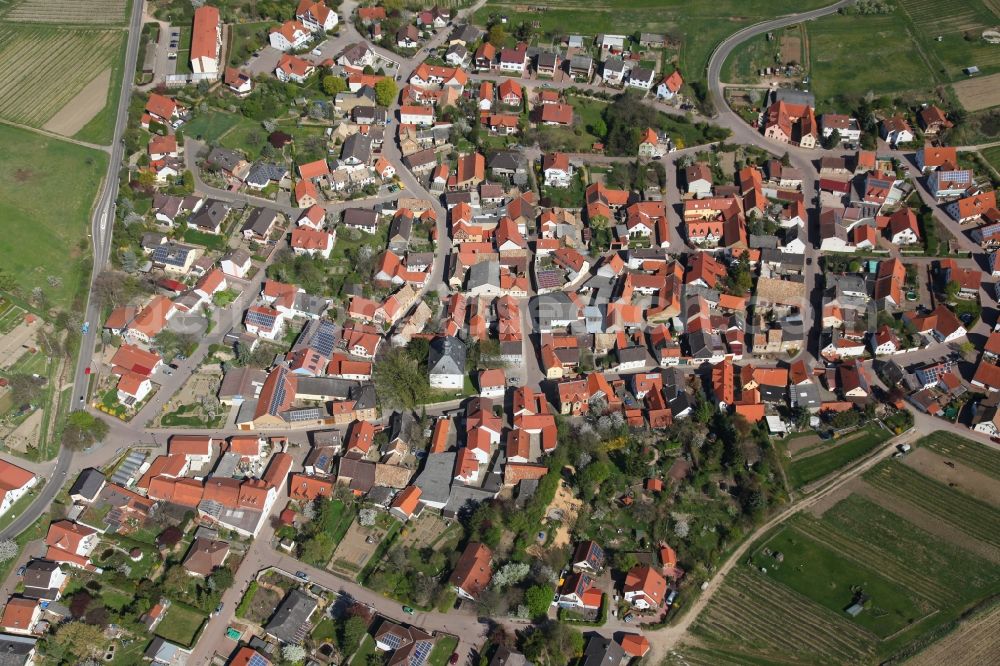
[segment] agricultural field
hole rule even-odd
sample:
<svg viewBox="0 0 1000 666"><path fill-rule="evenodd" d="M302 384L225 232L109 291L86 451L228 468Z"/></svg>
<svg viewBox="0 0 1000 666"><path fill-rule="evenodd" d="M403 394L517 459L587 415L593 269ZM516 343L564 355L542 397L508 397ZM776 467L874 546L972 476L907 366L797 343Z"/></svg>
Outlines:
<svg viewBox="0 0 1000 666"><path fill-rule="evenodd" d="M955 629L907 662L911 666L936 666L946 662L952 666L972 666L994 662L1000 652L1000 602L995 602L985 609L961 620Z"/></svg>
<svg viewBox="0 0 1000 666"><path fill-rule="evenodd" d="M854 492L816 516L800 513L756 545L748 561L730 572L722 588L695 623L692 632L702 645L678 649L683 664L769 663L876 663L889 657L910 655L953 629L983 633L985 625L996 628L996 616L983 611L978 623L960 619L1000 592L1000 572L992 563L901 518L893 511ZM865 595L864 609L854 618L844 612L861 594Z"/></svg>
<svg viewBox="0 0 1000 666"><path fill-rule="evenodd" d="M787 467L787 474L790 485L794 488L799 488L823 477L864 456L891 437L889 432L877 426L868 427L827 444L811 446L793 454L792 460Z"/></svg>
<svg viewBox="0 0 1000 666"><path fill-rule="evenodd" d="M1000 71L1000 45L988 43L981 38L984 30L997 27L1000 22L1000 6L993 0L964 0L960 2L937 2L933 0L898 0L898 4L904 16L912 26L920 54L932 63L934 77L949 81L965 79L964 68L975 65L985 74ZM894 62L894 67L900 63Z"/></svg>
<svg viewBox="0 0 1000 666"><path fill-rule="evenodd" d="M1000 546L1000 509L969 497L925 476L898 462L888 461L878 465L864 475L865 481L872 486L888 492L934 516L972 537L995 548Z"/></svg>
<svg viewBox="0 0 1000 666"><path fill-rule="evenodd" d="M0 23L0 118L35 127L42 127L70 102L80 102L74 99L93 80L114 67L122 52L125 33L119 30L79 29L73 30L37 25L16 25Z"/></svg>
<svg viewBox="0 0 1000 666"><path fill-rule="evenodd" d="M808 23L809 63L810 85L820 109L837 108L838 100L841 96L862 96L871 91L878 95L921 89L930 89L933 73L914 47L913 36L905 21L896 14L863 17L837 14L824 17ZM877 63L891 63L891 66L878 66Z"/></svg>
<svg viewBox="0 0 1000 666"><path fill-rule="evenodd" d="M813 9L829 4L824 0L720 0L716 2L695 4L680 0L549 0L530 5L512 0L491 0L474 15L474 22L485 26L493 13L508 16L508 25L511 29L523 22L535 26L535 36L544 42L551 41L551 37L577 34L592 37L599 33L631 35L640 29L644 32L662 32L679 41L681 45L676 55L668 51L668 58L674 55L687 81L703 81L709 57L716 45L729 35L748 25L776 16Z"/></svg>
<svg viewBox="0 0 1000 666"><path fill-rule="evenodd" d="M61 25L87 25L91 24L108 25L125 22L128 0L89 0L82 2L75 0L4 0L0 5L0 17L8 21L38 23L57 23Z"/></svg>
<svg viewBox="0 0 1000 666"><path fill-rule="evenodd" d="M968 111L978 111L1000 105L1000 72L990 75L970 78L954 83L952 87L962 106Z"/></svg>
<svg viewBox="0 0 1000 666"><path fill-rule="evenodd" d="M0 126L0 141L6 156L0 163L0 228L5 242L0 245L0 269L14 276L22 293L28 296L35 287L43 290L52 306L68 309L89 273L89 247L87 236L93 198L105 174L108 159L105 153L49 138L10 126ZM52 193L58 193L59 206L52 205Z"/></svg>
<svg viewBox="0 0 1000 666"><path fill-rule="evenodd" d="M838 664L871 662L874 658L877 637L846 619L843 614L828 609L750 567L739 566L729 573L721 589L693 625L692 634L712 646L712 652L699 663L721 663L715 657L716 650L725 651L727 662L741 664L759 662ZM689 663L685 653L683 663Z"/></svg>

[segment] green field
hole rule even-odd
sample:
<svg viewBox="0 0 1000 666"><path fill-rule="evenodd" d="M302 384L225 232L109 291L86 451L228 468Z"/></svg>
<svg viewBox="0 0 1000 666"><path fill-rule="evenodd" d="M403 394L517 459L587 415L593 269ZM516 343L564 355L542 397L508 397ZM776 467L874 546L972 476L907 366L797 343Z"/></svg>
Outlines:
<svg viewBox="0 0 1000 666"><path fill-rule="evenodd" d="M984 29L997 27L1000 22L1000 6L993 0L963 0L959 2L937 2L933 0L899 0L895 3L900 6L913 29L921 55L932 63L934 77L947 81L953 81L965 78L963 69L972 65L978 66L982 73L986 74L1000 71L1000 48L995 44L986 43L980 37ZM893 68L897 67L899 62L893 62Z"/></svg>
<svg viewBox="0 0 1000 666"><path fill-rule="evenodd" d="M956 491L915 471L903 464L893 461L885 461L863 475L867 483L891 493L946 522L952 523L956 528L977 539L994 547L1000 547L1000 510Z"/></svg>
<svg viewBox="0 0 1000 666"><path fill-rule="evenodd" d="M794 488L798 488L827 475L864 456L890 437L890 433L876 426L870 426L860 431L847 435L842 443L836 443L830 448L819 453L795 459L787 466L787 474L790 485Z"/></svg>
<svg viewBox="0 0 1000 666"><path fill-rule="evenodd" d="M837 108L836 99L840 96L862 96L870 91L877 95L888 94L916 89L930 89L933 84L933 74L914 46L912 35L898 10L894 14L879 16L830 15L809 23L807 29L809 43L811 88L816 97L818 107L824 110L830 107Z"/></svg>
<svg viewBox="0 0 1000 666"><path fill-rule="evenodd" d="M87 237L93 200L107 169L107 154L7 126L0 126L0 141L5 157L0 162L0 226L4 240L0 245L0 271L13 275L22 293L29 294L34 287L40 287L55 307L69 307L82 284L89 276L89 243Z"/></svg>
<svg viewBox="0 0 1000 666"><path fill-rule="evenodd" d="M937 432L919 440L916 445L925 447L939 454L959 461L974 469L990 476L996 479L1000 479L1000 453L980 443L942 432Z"/></svg>
<svg viewBox="0 0 1000 666"><path fill-rule="evenodd" d="M0 24L0 118L35 127L41 127L69 102L93 79L120 60L125 33L119 30L78 29L68 30L49 26L10 24Z"/></svg>
<svg viewBox="0 0 1000 666"><path fill-rule="evenodd" d="M894 584L872 568L846 558L793 527L785 527L762 545L784 556L780 565L774 558L758 552L753 560L755 566L767 568L767 576L783 584L834 612L841 613L851 604L857 591L862 591L871 598L872 604L881 610L864 611L851 621L882 638L889 636L924 616L930 610L906 588Z"/></svg>
<svg viewBox="0 0 1000 666"><path fill-rule="evenodd" d="M1000 146L988 148L980 151L984 159L998 172L1000 172Z"/></svg>
<svg viewBox="0 0 1000 666"><path fill-rule="evenodd" d="M491 0L473 16L476 23L485 25L493 13L507 16L509 29L523 22L538 23L537 32L541 41L547 41L544 36L576 34L592 37L599 33L631 35L637 31L665 33L681 41L678 64L688 82L704 79L709 57L717 44L743 27L780 15L806 11L829 4L826 0L722 0L716 2L693 4L684 0L599 0L592 2L581 0L550 0L529 5L511 0ZM523 11L530 6L537 11Z"/></svg>
<svg viewBox="0 0 1000 666"><path fill-rule="evenodd" d="M206 618L202 613L184 606L175 600L154 632L158 636L186 647L191 646Z"/></svg>

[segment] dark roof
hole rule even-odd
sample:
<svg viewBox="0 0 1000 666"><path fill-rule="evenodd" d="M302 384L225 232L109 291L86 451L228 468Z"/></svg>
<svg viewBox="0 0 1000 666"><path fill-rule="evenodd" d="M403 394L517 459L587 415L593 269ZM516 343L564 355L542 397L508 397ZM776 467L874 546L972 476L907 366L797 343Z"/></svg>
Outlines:
<svg viewBox="0 0 1000 666"><path fill-rule="evenodd" d="M71 487L69 493L70 496L80 496L88 500L94 500L105 482L105 477L103 473L96 469L92 468L85 468L78 476Z"/></svg>
<svg viewBox="0 0 1000 666"><path fill-rule="evenodd" d="M259 208L254 208L248 216L246 221L242 227L241 232L251 231L258 236L262 236L269 233L277 217L277 212L271 209Z"/></svg>
<svg viewBox="0 0 1000 666"><path fill-rule="evenodd" d="M32 637L7 634L0 634L0 666L20 666L26 664L34 649L37 639Z"/></svg>
<svg viewBox="0 0 1000 666"><path fill-rule="evenodd" d="M464 342L453 336L440 336L431 341L428 359L428 366L430 374L465 374L466 348Z"/></svg>
<svg viewBox="0 0 1000 666"><path fill-rule="evenodd" d="M360 162L365 163L370 160L372 151L372 142L370 138L360 134L354 134L347 137L342 147L341 156L342 160L354 159Z"/></svg>
<svg viewBox="0 0 1000 666"><path fill-rule="evenodd" d="M580 666L619 666L624 658L625 654L621 646L612 639L597 635L592 635L586 646L584 656Z"/></svg>
<svg viewBox="0 0 1000 666"><path fill-rule="evenodd" d="M378 215L375 211L371 210L356 208L350 208L343 211L343 224L348 226L367 227L377 226Z"/></svg>
<svg viewBox="0 0 1000 666"><path fill-rule="evenodd" d="M221 201L212 199L205 202L205 203L190 221L190 223L198 227L215 230L225 218L230 209L229 205Z"/></svg>
<svg viewBox="0 0 1000 666"><path fill-rule="evenodd" d="M297 644L302 641L309 629L308 619L317 607L316 600L297 589L293 589L285 596L265 628L266 632L284 643Z"/></svg>
<svg viewBox="0 0 1000 666"><path fill-rule="evenodd" d="M235 150L227 149L220 147L216 147L211 151L206 159L207 162L227 171L231 171L244 159L241 153Z"/></svg>

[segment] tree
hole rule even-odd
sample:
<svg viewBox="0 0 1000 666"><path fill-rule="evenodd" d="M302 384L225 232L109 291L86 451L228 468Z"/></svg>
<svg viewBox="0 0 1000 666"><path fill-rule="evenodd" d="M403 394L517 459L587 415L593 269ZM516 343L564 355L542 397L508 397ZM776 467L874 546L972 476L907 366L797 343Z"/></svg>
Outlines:
<svg viewBox="0 0 1000 666"><path fill-rule="evenodd" d="M300 662L304 660L307 654L305 649L299 645L290 644L283 647L281 652L283 661L294 662Z"/></svg>
<svg viewBox="0 0 1000 666"><path fill-rule="evenodd" d="M834 128L831 134L823 139L822 144L825 149L832 149L837 147L840 143L841 139L841 135L838 129Z"/></svg>
<svg viewBox="0 0 1000 666"><path fill-rule="evenodd" d="M521 562L509 562L499 569L493 576L491 580L491 584L494 588L503 589L515 585L527 577L530 571L530 567L527 563Z"/></svg>
<svg viewBox="0 0 1000 666"><path fill-rule="evenodd" d="M488 32L487 41L495 47L501 47L506 43L508 36L506 29L499 22L490 27Z"/></svg>
<svg viewBox="0 0 1000 666"><path fill-rule="evenodd" d="M62 437L63 444L72 449L77 450L85 449L94 443L103 440L109 430L109 426L105 421L82 410L70 412Z"/></svg>
<svg viewBox="0 0 1000 666"><path fill-rule="evenodd" d="M340 634L340 648L346 653L353 653L361 641L367 629L365 622L361 617L354 615L347 619L342 625Z"/></svg>
<svg viewBox="0 0 1000 666"><path fill-rule="evenodd" d="M396 100L398 94L398 90L395 80L389 77L384 77L375 84L375 90L376 100L379 105L385 107L391 106Z"/></svg>
<svg viewBox="0 0 1000 666"><path fill-rule="evenodd" d="M961 290L961 284L955 280L951 280L945 285L944 294L945 298L950 302L955 301Z"/></svg>
<svg viewBox="0 0 1000 666"><path fill-rule="evenodd" d="M44 385L45 379L41 377L37 378L25 373L20 373L9 376L9 384L13 401L16 405L31 404L35 403L40 396Z"/></svg>
<svg viewBox="0 0 1000 666"><path fill-rule="evenodd" d="M335 544L334 544L332 536L324 532L319 532L301 544L300 555L301 559L312 565L319 566L324 566L332 553Z"/></svg>
<svg viewBox="0 0 1000 666"><path fill-rule="evenodd" d="M529 612L531 618L546 616L555 592L553 586L549 585L534 585L526 590L524 600Z"/></svg>
<svg viewBox="0 0 1000 666"><path fill-rule="evenodd" d="M104 627L88 624L78 620L74 620L61 625L56 631L51 640L53 644L69 653L82 657L95 657L104 652L106 641L104 637Z"/></svg>
<svg viewBox="0 0 1000 666"><path fill-rule="evenodd" d="M404 408L412 410L426 398L430 389L428 381L426 368L420 365L403 349L396 348L389 351L374 370L374 379L378 395L383 408Z"/></svg>
<svg viewBox="0 0 1000 666"><path fill-rule="evenodd" d="M322 78L322 86L327 95L334 96L349 89L348 88L347 84L343 78L335 75L328 75Z"/></svg>
<svg viewBox="0 0 1000 666"><path fill-rule="evenodd" d="M6 562L16 557L19 553L19 547L13 540L7 539L0 542L0 562Z"/></svg>
<svg viewBox="0 0 1000 666"><path fill-rule="evenodd" d="M234 579L234 575L231 569L225 567L221 567L214 570L209 579L214 590L221 591L227 589L232 586Z"/></svg>

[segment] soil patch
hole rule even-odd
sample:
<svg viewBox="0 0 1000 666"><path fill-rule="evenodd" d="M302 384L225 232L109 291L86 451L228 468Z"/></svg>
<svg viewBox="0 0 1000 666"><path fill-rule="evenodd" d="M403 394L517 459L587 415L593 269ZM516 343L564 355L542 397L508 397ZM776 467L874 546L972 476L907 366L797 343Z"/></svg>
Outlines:
<svg viewBox="0 0 1000 666"><path fill-rule="evenodd" d="M72 136L79 132L95 116L102 110L107 102L112 71L109 67L95 77L44 125L43 129L66 136Z"/></svg>
<svg viewBox="0 0 1000 666"><path fill-rule="evenodd" d="M825 514L825 512L850 495L858 491L863 482L860 478L856 477L855 478L839 487L835 490L825 495L820 499L811 504L806 510L810 515L820 518Z"/></svg>
<svg viewBox="0 0 1000 666"><path fill-rule="evenodd" d="M1000 564L1000 552L994 547L970 536L922 509L893 495L861 482L856 491L861 495L924 530L990 561Z"/></svg>
<svg viewBox="0 0 1000 666"><path fill-rule="evenodd" d="M800 36L782 36L780 40L780 44L781 62L785 64L802 62L802 41Z"/></svg>
<svg viewBox="0 0 1000 666"><path fill-rule="evenodd" d="M821 444L824 441L817 435L811 435L791 438L787 440L787 449L789 456L793 458L809 449Z"/></svg>
<svg viewBox="0 0 1000 666"><path fill-rule="evenodd" d="M41 408L36 408L12 433L5 438L5 443L10 449L23 452L27 451L29 448L38 446L40 438L40 433L44 418L44 410Z"/></svg>
<svg viewBox="0 0 1000 666"><path fill-rule="evenodd" d="M977 111L995 106L1000 105L1000 73L986 76L978 77L956 82L952 86L962 105L968 112Z"/></svg>
<svg viewBox="0 0 1000 666"><path fill-rule="evenodd" d="M940 455L926 448L919 448L907 455L902 460L905 464L926 476L947 485L964 494L994 506L1000 506L1000 481L997 480L959 462Z"/></svg>

